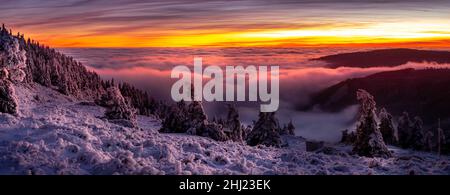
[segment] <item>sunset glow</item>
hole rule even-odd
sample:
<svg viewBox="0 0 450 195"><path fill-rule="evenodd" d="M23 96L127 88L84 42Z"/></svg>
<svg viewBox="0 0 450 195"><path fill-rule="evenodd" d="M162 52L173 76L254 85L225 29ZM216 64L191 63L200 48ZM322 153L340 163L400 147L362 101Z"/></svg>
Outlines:
<svg viewBox="0 0 450 195"><path fill-rule="evenodd" d="M67 2L29 1L13 1L2 3L1 7L4 11L0 13L3 22L14 29L45 44L57 47L178 47L211 46L229 47L242 46L309 46L332 45L386 45L396 46L405 44L419 46L423 45L439 47L449 43L450 37L449 3L445 1L430 3L419 1L410 2L400 1L380 3L369 1L352 2L342 1L338 2L330 1L293 1L194 1L190 2L176 1L158 2L136 1L123 6L121 0L88 2L75 0ZM16 11L24 14L17 15Z"/></svg>

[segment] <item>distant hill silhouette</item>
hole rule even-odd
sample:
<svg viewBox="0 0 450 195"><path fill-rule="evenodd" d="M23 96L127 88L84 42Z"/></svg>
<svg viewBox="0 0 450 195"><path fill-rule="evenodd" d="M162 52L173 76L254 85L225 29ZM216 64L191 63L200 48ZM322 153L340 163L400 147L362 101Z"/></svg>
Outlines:
<svg viewBox="0 0 450 195"><path fill-rule="evenodd" d="M450 51L435 51L427 50L407 49L403 49L384 49L368 51L347 53L338 54L320 57L312 60L320 60L324 61L328 63L330 68L344 67L377 67L384 66L389 67L398 66L404 64L408 62L422 62L424 61L440 63L450 63Z"/></svg>
<svg viewBox="0 0 450 195"><path fill-rule="evenodd" d="M339 111L350 105L357 104L355 92L359 89L365 89L374 96L377 103L377 108L386 107L394 116L398 116L404 111L408 111L412 116L417 115L423 118L425 122L432 123L439 118L443 119L450 118L450 69L427 69L423 70L406 69L402 70L378 73L362 78L358 78L348 79L325 89L312 96L311 108L314 106L326 111L335 112Z"/></svg>

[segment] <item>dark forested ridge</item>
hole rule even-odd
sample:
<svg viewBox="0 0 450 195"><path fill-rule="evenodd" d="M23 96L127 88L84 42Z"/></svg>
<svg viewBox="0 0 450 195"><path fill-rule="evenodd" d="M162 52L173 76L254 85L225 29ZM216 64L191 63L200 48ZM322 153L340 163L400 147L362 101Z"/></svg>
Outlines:
<svg viewBox="0 0 450 195"><path fill-rule="evenodd" d="M434 51L428 50L406 49L401 48L399 49L383 49L368 51L345 53L326 56L320 57L312 60L319 60L327 62L329 65L327 66L331 68L346 67L383 67L381 66L390 67L398 66L410 62L421 62L450 63L450 51Z"/></svg>
<svg viewBox="0 0 450 195"><path fill-rule="evenodd" d="M401 70L378 73L366 77L349 79L327 88L314 95L313 94L311 105L317 106L323 110L335 112L340 110L346 107L357 103L354 97L355 92L359 89L364 89L371 93L375 98L379 106L387 108L394 115L401 115L404 110L412 114L421 116L427 122L432 122L440 118L444 119L450 117L450 69L426 69L422 70L406 69Z"/></svg>

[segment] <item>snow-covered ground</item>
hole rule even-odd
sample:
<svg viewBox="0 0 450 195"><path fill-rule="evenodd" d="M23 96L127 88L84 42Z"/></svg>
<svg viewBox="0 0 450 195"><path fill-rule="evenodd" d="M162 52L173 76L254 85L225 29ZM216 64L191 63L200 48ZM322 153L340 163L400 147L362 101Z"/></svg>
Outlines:
<svg viewBox="0 0 450 195"><path fill-rule="evenodd" d="M88 104L84 104L42 86L25 87L17 86L15 91L18 95L21 115L17 117L0 113L0 174L7 174L411 174L450 174L450 158L446 156L438 157L432 153L416 152L390 147L395 156L389 159L360 157L355 155L350 155L351 148L343 145L332 145L322 152L305 152L305 139L298 137L283 137L290 144L287 148L253 147L233 142L219 142L206 138L181 134L162 134L157 132L160 122L156 118L139 116L138 122L141 129L133 129L119 126L102 119L104 108Z"/></svg>

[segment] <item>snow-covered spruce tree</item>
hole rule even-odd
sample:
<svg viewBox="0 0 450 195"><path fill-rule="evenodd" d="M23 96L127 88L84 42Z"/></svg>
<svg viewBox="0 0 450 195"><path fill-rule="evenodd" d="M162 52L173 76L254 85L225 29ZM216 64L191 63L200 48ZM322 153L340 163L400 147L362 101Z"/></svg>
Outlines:
<svg viewBox="0 0 450 195"><path fill-rule="evenodd" d="M224 141L229 140L229 137L224 133L222 125L208 122L207 116L204 111L203 106L201 101L196 101L194 86L191 84L191 98L193 101L188 105L187 110L187 125L189 128L187 131L187 133L205 137L211 138L217 141Z"/></svg>
<svg viewBox="0 0 450 195"><path fill-rule="evenodd" d="M424 137L425 132L423 130L423 123L420 117L416 116L412 125L412 129L411 144L412 148L416 150L421 150L426 149L426 145Z"/></svg>
<svg viewBox="0 0 450 195"><path fill-rule="evenodd" d="M212 138L213 140L220 141L226 141L231 139L225 134L222 125L215 123L207 123L198 131L197 135L201 136L206 137Z"/></svg>
<svg viewBox="0 0 450 195"><path fill-rule="evenodd" d="M278 132L279 132L280 126L279 128L279 123L275 116L275 112L260 112L258 121L255 124L252 130L248 135L246 140L248 145L252 146L261 145L280 147L281 145L281 138Z"/></svg>
<svg viewBox="0 0 450 195"><path fill-rule="evenodd" d="M1 77L0 75L0 112L4 113L8 113L13 115L17 115L18 113L18 106L17 97L15 93L15 90L11 82L7 79L8 75L8 71L4 68L0 70Z"/></svg>
<svg viewBox="0 0 450 195"><path fill-rule="evenodd" d="M9 35L6 30L7 29L2 29L2 33L0 33L0 55L2 59L1 68L5 68L8 72L9 77L7 78L11 81L15 83L19 83L23 81L26 75L24 71L26 67L26 51L21 48L17 38Z"/></svg>
<svg viewBox="0 0 450 195"><path fill-rule="evenodd" d="M424 149L430 152L434 151L433 150L434 144L435 144L433 138L434 138L434 134L431 129L427 130L426 130L424 134L423 142L425 143L425 147Z"/></svg>
<svg viewBox="0 0 450 195"><path fill-rule="evenodd" d="M243 135L242 133L243 137L244 141L245 141L252 130L254 128L250 125L248 125L246 126L242 125Z"/></svg>
<svg viewBox="0 0 450 195"><path fill-rule="evenodd" d="M1 68L6 68L9 82L17 83L22 81L25 83L37 83L44 86L53 88L66 95L75 97L79 99L88 101L97 100L104 94L106 94L106 90L109 86L95 72L89 71L84 67L82 63L78 62L71 57L63 54L36 41L29 39L25 40L23 35L19 33L13 36L11 32L3 26L0 29L0 34L1 42L0 46L2 51L6 50L9 52L0 52L0 60ZM129 85L123 85L124 87L120 88L123 97L129 99L132 106L139 109L137 114L149 115L151 110L155 113L157 103L152 101L152 99L144 92ZM10 91L7 86L3 91Z"/></svg>
<svg viewBox="0 0 450 195"><path fill-rule="evenodd" d="M224 132L228 132L228 136L231 140L235 141L240 142L244 140L243 133L243 129L241 123L239 119L239 114L236 108L233 104L228 104L228 112L224 128L228 130Z"/></svg>
<svg viewBox="0 0 450 195"><path fill-rule="evenodd" d="M174 106L172 106L168 112L168 114L163 120L161 129L159 131L163 133L186 133L186 132L189 128L188 119L186 115L187 113L186 103L183 100L179 102Z"/></svg>
<svg viewBox="0 0 450 195"><path fill-rule="evenodd" d="M229 137L224 133L222 125L214 122L208 122L202 106L201 102L197 101L193 101L188 105L183 101L179 101L176 105L172 106L169 112L163 120L161 129L159 131L163 133L184 133L206 137L212 138L217 141L224 141L229 140Z"/></svg>
<svg viewBox="0 0 450 195"><path fill-rule="evenodd" d="M403 112L403 114L398 120L398 128L397 126L398 134L398 142L401 148L407 148L411 147L411 143L412 133L413 132L412 127L412 123L410 119L409 115L407 112Z"/></svg>
<svg viewBox="0 0 450 195"><path fill-rule="evenodd" d="M205 113L202 105L200 101L193 101L188 105L187 110L187 116L190 128L199 129L207 123L207 117Z"/></svg>
<svg viewBox="0 0 450 195"><path fill-rule="evenodd" d="M3 26L0 30L0 112L16 115L18 114L18 104L13 82L17 84L22 82L25 78L26 74L24 70L26 67L26 52L22 49L20 47L18 40L9 33L7 31Z"/></svg>
<svg viewBox="0 0 450 195"><path fill-rule="evenodd" d="M230 137L226 135L223 129L223 126L219 124L211 122L208 122L207 117L205 113L202 105L200 101L192 101L189 105L187 110L188 114L188 124L189 128L188 133L211 138L217 141L225 141L230 139Z"/></svg>
<svg viewBox="0 0 450 195"><path fill-rule="evenodd" d="M163 103L156 101L149 96L148 93L138 89L128 83L124 82L117 85L123 97L127 99L132 107L136 109L137 114L149 116L150 114L154 114L159 116L164 115L167 113L163 110L158 109L165 109ZM107 89L112 86L116 85L113 79L106 81L102 81L101 84L105 89ZM102 99L104 96L103 95L95 102L101 106L105 106ZM164 118L166 117L161 117Z"/></svg>
<svg viewBox="0 0 450 195"><path fill-rule="evenodd" d="M139 90L130 84L126 83L119 83L119 88L123 96L129 98L130 100L131 105L135 108L136 108L139 114L144 115L155 114L150 112L152 110L155 103L153 99L149 97L147 93L140 90Z"/></svg>
<svg viewBox="0 0 450 195"><path fill-rule="evenodd" d="M396 131L394 127L393 118L391 114L387 112L385 108L382 108L379 114L379 118L380 122L379 127L381 134L382 132L383 139L386 144L390 144L393 145L397 144L397 138Z"/></svg>
<svg viewBox="0 0 450 195"><path fill-rule="evenodd" d="M376 103L374 100L373 96L366 91L361 89L357 90L357 99L360 103L360 119L359 119L356 131L356 140L353 149L353 151L359 155L363 156L372 157L390 157L391 153L390 152L384 143L382 135L377 126L377 122L375 113L376 107Z"/></svg>
<svg viewBox="0 0 450 195"><path fill-rule="evenodd" d="M282 129L281 127L279 133L281 135L295 135L295 131L294 133L295 128L292 122L292 119L289 123L284 125Z"/></svg>
<svg viewBox="0 0 450 195"><path fill-rule="evenodd" d="M440 156L443 148L442 146L446 144L447 143L446 139L445 132L441 127L440 119L438 119L437 137L437 151L439 156Z"/></svg>
<svg viewBox="0 0 450 195"><path fill-rule="evenodd" d="M287 126L287 129L288 135L295 135L295 127L292 122L292 121L291 119Z"/></svg>
<svg viewBox="0 0 450 195"><path fill-rule="evenodd" d="M107 89L107 91L106 98L103 98L107 101L105 102L107 109L105 113L105 117L112 122L115 123L125 126L130 127L137 127L136 118L136 110L132 107L129 104L126 100L122 95L118 87L113 86Z"/></svg>
<svg viewBox="0 0 450 195"><path fill-rule="evenodd" d="M349 131L350 130L346 129L342 131L342 135L340 143L348 144L349 145L353 145L355 143L356 139L356 133L353 131L349 132Z"/></svg>

